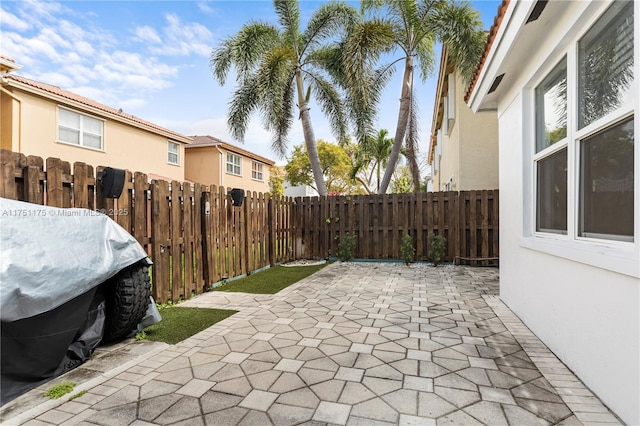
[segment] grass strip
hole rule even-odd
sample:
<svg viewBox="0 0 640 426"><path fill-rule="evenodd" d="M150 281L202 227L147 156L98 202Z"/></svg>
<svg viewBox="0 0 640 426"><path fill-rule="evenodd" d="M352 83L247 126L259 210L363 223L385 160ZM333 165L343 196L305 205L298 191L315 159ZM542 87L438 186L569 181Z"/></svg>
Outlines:
<svg viewBox="0 0 640 426"><path fill-rule="evenodd" d="M325 267L327 263L319 265L286 267L278 265L251 275L224 284L214 289L214 291L239 292L258 294L274 294L287 287L309 276Z"/></svg>
<svg viewBox="0 0 640 426"><path fill-rule="evenodd" d="M160 313L162 317L162 321L144 329L145 337L146 340L159 341L170 344L174 344L184 340L191 336L236 313L238 311L202 308L195 308L174 306L160 307Z"/></svg>

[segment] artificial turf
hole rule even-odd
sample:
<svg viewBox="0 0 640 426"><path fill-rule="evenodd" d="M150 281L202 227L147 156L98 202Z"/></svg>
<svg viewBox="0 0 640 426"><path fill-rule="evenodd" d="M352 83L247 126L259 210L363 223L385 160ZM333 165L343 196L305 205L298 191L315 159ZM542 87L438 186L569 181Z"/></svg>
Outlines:
<svg viewBox="0 0 640 426"><path fill-rule="evenodd" d="M238 311L174 306L160 307L160 313L162 317L162 321L144 329L145 338L148 340L164 342L170 344L175 344L191 336L236 313Z"/></svg>
<svg viewBox="0 0 640 426"><path fill-rule="evenodd" d="M327 265L327 262L319 265L286 267L278 265L245 277L225 283L215 288L213 291L240 292L258 294L274 294L285 288L318 271Z"/></svg>

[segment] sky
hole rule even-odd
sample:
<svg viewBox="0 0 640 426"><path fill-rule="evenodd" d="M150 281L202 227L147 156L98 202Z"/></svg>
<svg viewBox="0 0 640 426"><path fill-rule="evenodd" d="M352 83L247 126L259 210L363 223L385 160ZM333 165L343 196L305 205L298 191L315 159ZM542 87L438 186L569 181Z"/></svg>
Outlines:
<svg viewBox="0 0 640 426"><path fill-rule="evenodd" d="M229 74L226 84L222 87L214 79L209 66L209 57L213 49L251 20L278 23L272 3L268 0L186 1L74 1L3 0L0 4L0 53L13 59L23 67L16 74L60 87L185 135L211 135L283 164L287 162L270 149L272 135L264 130L257 113L251 121L243 143L231 137L227 127L228 103L235 86L233 74ZM420 158L424 160L427 154L437 76L437 67L425 83L416 78L420 109ZM382 98L376 128L385 128L393 135L398 111L402 68L398 67ZM312 104L310 112L317 140L336 141L319 108ZM479 11L486 30L490 28L500 0L471 1L474 8ZM302 0L301 5L301 23L302 27L321 2ZM303 143L301 123L296 121L289 136L289 147ZM439 49L435 61L439 62Z"/></svg>

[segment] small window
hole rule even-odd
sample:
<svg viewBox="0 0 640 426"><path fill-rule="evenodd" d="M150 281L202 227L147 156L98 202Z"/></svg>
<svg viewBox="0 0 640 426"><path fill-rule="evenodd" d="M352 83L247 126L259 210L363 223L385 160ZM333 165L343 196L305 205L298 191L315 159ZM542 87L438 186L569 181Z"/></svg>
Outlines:
<svg viewBox="0 0 640 426"><path fill-rule="evenodd" d="M170 164L179 165L179 144L174 142L168 141L168 161Z"/></svg>
<svg viewBox="0 0 640 426"><path fill-rule="evenodd" d="M252 179L256 180L263 181L263 164L255 161L253 161L252 164Z"/></svg>
<svg viewBox="0 0 640 426"><path fill-rule="evenodd" d="M241 176L241 162L242 158L235 154L227 152L227 160L226 169L227 173L236 175Z"/></svg>
<svg viewBox="0 0 640 426"><path fill-rule="evenodd" d="M58 139L60 142L101 150L103 149L103 121L98 119L63 108L58 108Z"/></svg>

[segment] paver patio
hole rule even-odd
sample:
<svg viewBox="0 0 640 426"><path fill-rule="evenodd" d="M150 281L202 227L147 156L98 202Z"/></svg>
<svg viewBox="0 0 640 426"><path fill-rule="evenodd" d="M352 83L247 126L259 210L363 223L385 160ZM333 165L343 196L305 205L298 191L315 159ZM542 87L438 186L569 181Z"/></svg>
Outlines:
<svg viewBox="0 0 640 426"><path fill-rule="evenodd" d="M176 345L167 348L114 375L105 375L99 384L93 383L84 395L41 413L9 419L6 424L25 422L29 425L56 424L145 425L149 424L218 425L295 425L299 424L380 425L469 425L588 424L619 423L616 418L518 319L498 298L498 269L419 265L405 266L389 263L335 263L275 295L210 292L185 302L182 306L236 309L239 313Z"/></svg>

